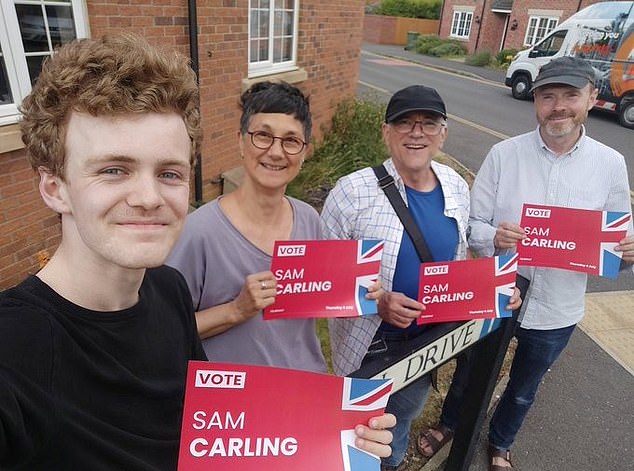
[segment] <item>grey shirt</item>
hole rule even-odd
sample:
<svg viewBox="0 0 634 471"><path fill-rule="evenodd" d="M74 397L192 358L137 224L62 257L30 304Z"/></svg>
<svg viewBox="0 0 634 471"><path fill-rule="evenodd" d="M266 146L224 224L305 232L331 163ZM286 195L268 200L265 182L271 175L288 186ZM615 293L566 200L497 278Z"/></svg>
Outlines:
<svg viewBox="0 0 634 471"><path fill-rule="evenodd" d="M630 193L624 157L616 151L586 135L584 127L583 134L573 149L566 154L557 156L547 148L537 130L501 142L493 146L479 171L471 192L470 232L469 245L479 256L490 256L511 252L515 250L496 250L493 243L497 226L503 221L520 224L522 204L527 203L596 210L630 211ZM531 283L527 297L522 306L522 327L541 330L562 328L578 323L584 315L584 296L587 279L585 274L571 271L520 266L518 273L530 279ZM632 233L632 224L627 232Z"/></svg>
<svg viewBox="0 0 634 471"><path fill-rule="evenodd" d="M188 215L183 233L168 259L168 264L178 269L184 276L191 292L195 309L201 310L231 301L239 294L247 275L258 272L270 270L271 257L248 241L231 223L218 204L218 200L213 200ZM289 319L264 321L260 311L256 316L220 334L203 340L203 346L210 361L276 366L316 372L326 372L326 367L315 329L315 319ZM320 239L319 216L310 205L289 197L294 217L291 240L309 240Z"/></svg>

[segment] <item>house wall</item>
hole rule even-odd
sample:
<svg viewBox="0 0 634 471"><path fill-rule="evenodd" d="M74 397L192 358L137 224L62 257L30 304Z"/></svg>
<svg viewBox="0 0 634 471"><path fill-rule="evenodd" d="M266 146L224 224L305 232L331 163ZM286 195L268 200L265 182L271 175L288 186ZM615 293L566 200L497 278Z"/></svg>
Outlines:
<svg viewBox="0 0 634 471"><path fill-rule="evenodd" d="M491 12L492 0L445 0L443 6L440 30L439 35L444 38L450 37L454 9L466 7L473 8L473 19L479 18L479 23L473 22L469 37L464 43L469 53L486 50L496 53L503 48L507 49L511 48L520 49L525 48L524 41L530 15L528 10L545 10L558 13L560 23L584 7L598 2L601 0L514 0L509 25L513 20L517 20L518 26L516 30L506 27L506 37L504 37L506 14Z"/></svg>
<svg viewBox="0 0 634 471"><path fill-rule="evenodd" d="M197 9L201 105L204 133L202 149L203 200L210 200L222 191L222 174L240 164L236 133L239 126L238 97L250 83L247 70L247 42L248 0L199 0ZM294 83L310 96L314 122L314 138L320 138L323 128L328 126L337 105L343 98L356 95L364 2L357 0L301 0L300 5L298 55L299 71L259 78L284 79ZM53 253L60 240L59 217L44 206L37 190L37 180L27 163L19 137L18 125L0 127L0 290L13 286L28 274L37 271L39 264ZM87 0L91 35L96 38L107 32L135 31L147 37L150 43L173 47L189 55L187 0Z"/></svg>
<svg viewBox="0 0 634 471"><path fill-rule="evenodd" d="M32 273L52 253L59 243L59 217L44 205L37 189L37 181L21 150L0 153L0 290L10 287L22 280L27 273Z"/></svg>

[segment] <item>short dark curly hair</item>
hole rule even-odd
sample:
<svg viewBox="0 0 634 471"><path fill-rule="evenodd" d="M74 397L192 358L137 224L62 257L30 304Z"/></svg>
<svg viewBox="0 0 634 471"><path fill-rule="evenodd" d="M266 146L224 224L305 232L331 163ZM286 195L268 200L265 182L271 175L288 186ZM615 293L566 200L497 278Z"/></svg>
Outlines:
<svg viewBox="0 0 634 471"><path fill-rule="evenodd" d="M20 110L23 115L22 124L22 137L31 166L35 169L42 167L63 179L66 159L65 142L67 124L72 111L86 112L94 116L156 112L174 112L181 116L185 124L191 143L191 160L192 164L199 149L202 136L197 79L185 56L175 51L162 50L150 45L144 38L135 34L124 33L107 35L99 39L81 39L65 44L46 60L31 93L23 100Z"/></svg>
<svg viewBox="0 0 634 471"><path fill-rule="evenodd" d="M244 135L248 130L251 118L255 113L280 113L294 116L303 125L306 143L310 141L312 126L312 121L308 97L304 95L300 89L292 85L282 81L278 82L265 81L255 83L240 96L240 105L242 112L240 123L240 132Z"/></svg>

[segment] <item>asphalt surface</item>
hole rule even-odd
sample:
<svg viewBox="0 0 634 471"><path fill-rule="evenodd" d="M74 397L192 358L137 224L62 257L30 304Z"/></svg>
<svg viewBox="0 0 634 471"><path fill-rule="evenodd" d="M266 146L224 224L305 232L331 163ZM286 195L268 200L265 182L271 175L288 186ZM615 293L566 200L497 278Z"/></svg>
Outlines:
<svg viewBox="0 0 634 471"><path fill-rule="evenodd" d="M622 291L607 293L590 293L586 295L586 317L576 330L567 348L546 376L538 392L537 399L516 439L513 449L513 459L516 470L529 471L634 471L634 285ZM504 72L466 65L460 62L422 55L405 50L400 46L380 45L365 43L362 50L386 56L415 62L442 69L500 82L504 80ZM488 426L486 422L469 471L487 471L486 432ZM444 470L444 459L450 450L448 445L420 471ZM498 395L505 383L504 378L495 390Z"/></svg>

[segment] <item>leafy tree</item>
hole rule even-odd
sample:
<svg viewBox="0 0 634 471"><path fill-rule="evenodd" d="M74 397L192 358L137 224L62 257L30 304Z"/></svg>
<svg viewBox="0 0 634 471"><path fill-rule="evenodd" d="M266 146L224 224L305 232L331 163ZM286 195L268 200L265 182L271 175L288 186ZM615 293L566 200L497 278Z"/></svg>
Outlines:
<svg viewBox="0 0 634 471"><path fill-rule="evenodd" d="M442 0L383 0L374 12L379 15L427 19L439 19L442 4Z"/></svg>

